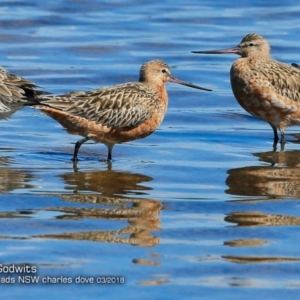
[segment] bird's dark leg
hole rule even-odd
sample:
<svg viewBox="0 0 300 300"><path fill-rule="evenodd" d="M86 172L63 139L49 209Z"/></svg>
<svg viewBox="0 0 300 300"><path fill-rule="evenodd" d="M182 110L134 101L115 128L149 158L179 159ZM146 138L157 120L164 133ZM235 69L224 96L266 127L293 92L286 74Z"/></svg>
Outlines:
<svg viewBox="0 0 300 300"><path fill-rule="evenodd" d="M284 151L285 141L285 135L283 131L281 131L281 142L280 140L281 147L281 151Z"/></svg>
<svg viewBox="0 0 300 300"><path fill-rule="evenodd" d="M72 159L74 163L77 163L77 159L78 161L77 157L79 149L83 143L84 143L90 139L88 137L84 137L86 138L80 140L76 142L75 146L74 151L73 159Z"/></svg>
<svg viewBox="0 0 300 300"><path fill-rule="evenodd" d="M108 156L107 160L110 161L112 160L112 150L114 145L109 145L111 144L107 145L108 149Z"/></svg>
<svg viewBox="0 0 300 300"><path fill-rule="evenodd" d="M269 123L273 130L274 134L273 150L274 151L276 151L277 147L277 144L279 140L279 135L278 137L277 129L273 124Z"/></svg>

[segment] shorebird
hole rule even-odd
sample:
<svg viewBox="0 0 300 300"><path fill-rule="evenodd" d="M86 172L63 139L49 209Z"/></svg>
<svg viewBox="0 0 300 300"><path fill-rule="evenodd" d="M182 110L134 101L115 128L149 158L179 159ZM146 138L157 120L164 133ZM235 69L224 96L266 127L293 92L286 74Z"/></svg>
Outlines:
<svg viewBox="0 0 300 300"><path fill-rule="evenodd" d="M274 134L274 145L275 150L279 139L277 129L281 134L281 147L283 150L285 141L284 134L286 126L300 125L300 69L296 63L291 65L279 62L271 58L270 53L270 46L266 39L256 33L252 33L245 36L240 43L235 47L221 50L193 51L193 53L214 54L220 54L233 53L242 56L234 62L231 68L230 73L231 84L233 93L239 104L250 114L269 123L273 130Z"/></svg>
<svg viewBox="0 0 300 300"><path fill-rule="evenodd" d="M70 133L80 135L84 137L76 143L73 156L73 162L76 163L79 149L81 145L90 139L105 144L108 149L107 161L112 160L112 150L114 145L138 139L145 138L155 131L162 121L166 112L168 103L168 97L165 85L168 82L172 82L198 89L209 91L209 90L180 80L172 76L168 65L163 60L153 60L143 64L140 70L139 81L121 84L113 86L101 88L86 92L72 92L62 95L41 97L42 103L36 107L60 123Z"/></svg>
<svg viewBox="0 0 300 300"><path fill-rule="evenodd" d="M32 82L28 80L17 75L11 73L4 69L5 68L0 67L0 118L7 116L15 111L16 107L20 107L23 105L36 103L38 102L34 99L38 96L42 94L47 94L44 92L37 90L38 86L37 86Z"/></svg>

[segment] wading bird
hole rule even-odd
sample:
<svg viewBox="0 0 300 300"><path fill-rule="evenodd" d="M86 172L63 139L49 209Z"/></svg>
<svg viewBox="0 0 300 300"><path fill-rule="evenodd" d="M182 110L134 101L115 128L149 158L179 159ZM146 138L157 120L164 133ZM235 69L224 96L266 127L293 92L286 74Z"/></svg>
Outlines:
<svg viewBox="0 0 300 300"><path fill-rule="evenodd" d="M269 123L273 129L274 135L274 149L279 141L277 130L281 132L281 147L283 150L285 141L284 134L286 126L300 125L300 68L295 64L291 65L279 62L270 57L270 46L266 39L256 33L251 33L244 37L237 47L220 50L192 51L193 53L212 54L220 54L233 53L242 56L233 63L230 72L231 85L233 93L239 104L250 114Z"/></svg>
<svg viewBox="0 0 300 300"><path fill-rule="evenodd" d="M168 82L172 82L198 89L209 91L210 90L179 80L172 76L168 65L163 60L153 60L143 64L140 70L140 74L139 81L121 84L109 87L102 88L87 92L73 92L61 95L53 96L45 96L40 99L44 102L35 107L41 110L64 126L69 133L80 135L84 137L76 143L72 162L76 163L79 149L81 145L90 139L105 144L108 148L108 160L112 160L112 150L114 145L138 139L145 138L155 131L162 121L166 112L168 103L168 97L165 85Z"/></svg>

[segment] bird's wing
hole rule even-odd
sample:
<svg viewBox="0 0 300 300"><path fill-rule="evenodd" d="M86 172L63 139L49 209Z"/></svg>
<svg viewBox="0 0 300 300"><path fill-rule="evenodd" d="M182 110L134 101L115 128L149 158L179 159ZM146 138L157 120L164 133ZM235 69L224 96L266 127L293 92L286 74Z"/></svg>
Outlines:
<svg viewBox="0 0 300 300"><path fill-rule="evenodd" d="M266 70L269 81L275 90L278 94L288 98L293 101L300 102L300 68L297 66L292 66L285 64L280 63L271 65L270 70Z"/></svg>
<svg viewBox="0 0 300 300"><path fill-rule="evenodd" d="M19 79L22 79L16 75L10 73L4 69L0 67L0 113L5 113L11 111L11 105L15 104L16 103L26 102L26 99L24 90L18 86L19 84Z"/></svg>
<svg viewBox="0 0 300 300"><path fill-rule="evenodd" d="M0 67L0 100L9 103L26 102L35 98L36 95L46 94L46 92L39 91L37 90L38 86L37 86L32 82L24 78L17 75L11 73L4 69L5 68Z"/></svg>
<svg viewBox="0 0 300 300"><path fill-rule="evenodd" d="M85 118L90 121L94 121L105 126L116 128L130 128L135 127L147 120L152 116L151 105L151 97L145 88L145 90L136 87L136 83L134 83L99 89L89 92L74 92L54 97L48 101L44 101L41 103L60 110L61 110L69 114Z"/></svg>

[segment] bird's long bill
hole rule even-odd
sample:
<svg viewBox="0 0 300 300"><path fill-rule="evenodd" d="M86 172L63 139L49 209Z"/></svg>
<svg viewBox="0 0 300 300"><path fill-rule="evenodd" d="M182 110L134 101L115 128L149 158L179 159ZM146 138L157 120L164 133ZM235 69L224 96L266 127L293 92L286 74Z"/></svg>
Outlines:
<svg viewBox="0 0 300 300"><path fill-rule="evenodd" d="M183 85L197 89L208 91L212 91L213 90L205 88L189 83L185 82L176 78L172 76L169 78L169 82L171 82Z"/></svg>
<svg viewBox="0 0 300 300"><path fill-rule="evenodd" d="M231 48L218 50L214 50L198 51L192 51L192 53L201 54L223 54L230 53L239 54L240 52L240 51L239 47L233 47Z"/></svg>

